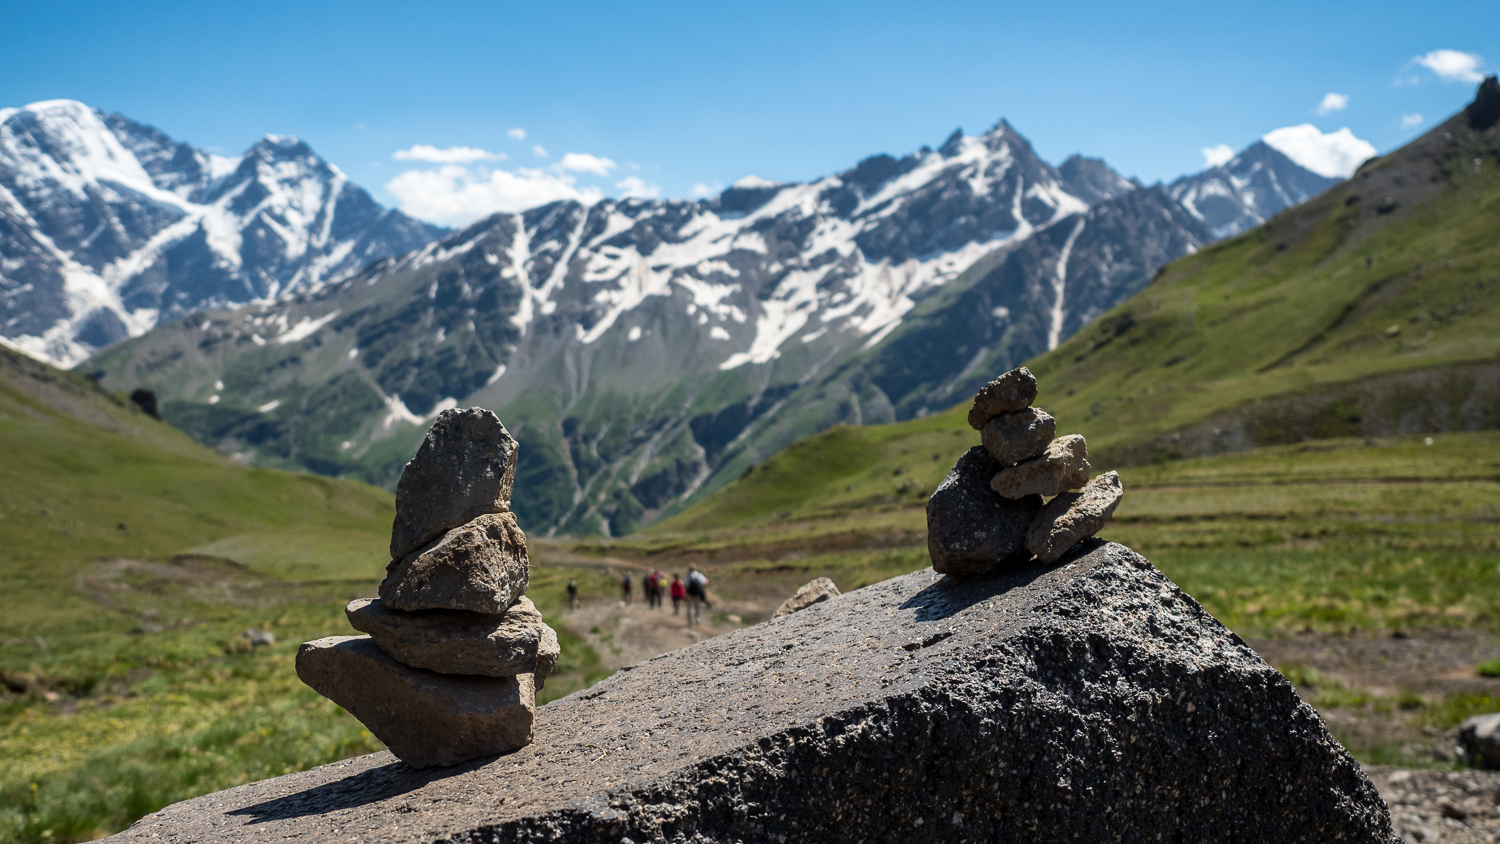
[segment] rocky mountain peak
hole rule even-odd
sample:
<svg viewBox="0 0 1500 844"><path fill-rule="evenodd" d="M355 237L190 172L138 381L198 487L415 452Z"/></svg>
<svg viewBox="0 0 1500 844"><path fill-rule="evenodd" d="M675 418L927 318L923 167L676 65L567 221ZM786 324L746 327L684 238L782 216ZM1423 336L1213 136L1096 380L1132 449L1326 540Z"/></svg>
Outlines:
<svg viewBox="0 0 1500 844"><path fill-rule="evenodd" d="M1476 94L1476 99L1464 109L1472 129L1485 130L1500 122L1500 80L1494 75L1490 75L1481 82Z"/></svg>

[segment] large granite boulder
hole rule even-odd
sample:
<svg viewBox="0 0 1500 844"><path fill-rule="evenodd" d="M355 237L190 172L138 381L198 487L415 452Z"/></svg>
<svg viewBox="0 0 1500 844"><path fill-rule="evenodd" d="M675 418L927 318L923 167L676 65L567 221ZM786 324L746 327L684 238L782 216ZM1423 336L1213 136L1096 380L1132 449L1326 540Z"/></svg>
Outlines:
<svg viewBox="0 0 1500 844"><path fill-rule="evenodd" d="M1373 785L1286 680L1142 558L1122 546L1089 540L1056 566L1033 564L989 576L956 580L923 569L653 659L536 711L536 742L513 753L441 771L416 771L382 752L244 786L171 806L138 822L119 841L478 842L968 842L972 841L1393 842L1389 815Z"/></svg>
<svg viewBox="0 0 1500 844"><path fill-rule="evenodd" d="M929 553L935 569L940 573L959 575L986 574L1003 565L1024 561L1031 553L1024 547L1027 532L1043 505L1042 497L1030 496L1015 500L1007 499L994 492L989 483L1001 467L982 446L975 446L959 457L950 473L929 498L926 507Z"/></svg>
<svg viewBox="0 0 1500 844"><path fill-rule="evenodd" d="M497 513L509 510L519 445L492 411L481 408L443 410L428 432L412 460L408 462L398 482L390 555L397 562L450 530L487 513Z"/></svg>

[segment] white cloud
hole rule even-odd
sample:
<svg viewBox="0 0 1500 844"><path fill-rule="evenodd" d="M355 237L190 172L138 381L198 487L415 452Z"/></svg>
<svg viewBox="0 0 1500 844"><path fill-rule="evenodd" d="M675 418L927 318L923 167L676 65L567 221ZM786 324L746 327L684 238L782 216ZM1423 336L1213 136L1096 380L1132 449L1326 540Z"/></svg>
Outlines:
<svg viewBox="0 0 1500 844"><path fill-rule="evenodd" d="M658 185L648 182L636 176L628 176L615 184L615 187L621 191L621 196L626 198L655 199L660 198L661 190Z"/></svg>
<svg viewBox="0 0 1500 844"><path fill-rule="evenodd" d="M1226 163L1234 157L1236 151L1228 145L1221 143L1210 147L1206 147L1201 150L1206 168L1212 168Z"/></svg>
<svg viewBox="0 0 1500 844"><path fill-rule="evenodd" d="M1286 155L1299 165L1325 177L1349 178L1361 163L1377 154L1375 147L1366 141L1357 138L1347 127L1325 134L1310 123L1277 129L1264 135L1261 140Z"/></svg>
<svg viewBox="0 0 1500 844"><path fill-rule="evenodd" d="M507 133L507 136L512 139L520 141L525 139L527 134L523 128L518 127L510 129Z"/></svg>
<svg viewBox="0 0 1500 844"><path fill-rule="evenodd" d="M1447 81L1474 83L1482 81L1483 77L1478 69L1483 63L1483 59L1477 55L1449 49L1439 49L1417 57L1412 61L1427 68L1440 78Z"/></svg>
<svg viewBox="0 0 1500 844"><path fill-rule="evenodd" d="M706 198L721 192L723 188L721 184L717 181L712 184L698 183L693 184L691 188L692 195L699 198Z"/></svg>
<svg viewBox="0 0 1500 844"><path fill-rule="evenodd" d="M547 150L539 144L533 146L532 151L535 156L544 158L549 156Z"/></svg>
<svg viewBox="0 0 1500 844"><path fill-rule="evenodd" d="M431 145L419 144L405 150L399 150L392 155L395 160L419 161L448 164L460 164L481 161L492 161L503 160L507 157L502 153L494 153L481 149L461 146L440 148Z"/></svg>
<svg viewBox="0 0 1500 844"><path fill-rule="evenodd" d="M561 199L573 199L592 204L602 198L602 191L592 186L578 186L574 177L566 173L548 169L481 170L451 164L436 168L407 171L386 183L386 188L399 200L402 211L423 220L453 226L462 226L497 212L516 212Z"/></svg>
<svg viewBox="0 0 1500 844"><path fill-rule="evenodd" d="M608 176L610 170L617 166L615 162L608 158L595 156L590 154L569 152L563 156L558 166L567 171L592 173L602 176Z"/></svg>
<svg viewBox="0 0 1500 844"><path fill-rule="evenodd" d="M1403 114L1400 121L1400 126L1403 130L1413 128L1422 125L1425 121L1423 116L1419 113Z"/></svg>
<svg viewBox="0 0 1500 844"><path fill-rule="evenodd" d="M732 183L732 187L750 189L754 188L775 187L778 183L753 175L748 175Z"/></svg>
<svg viewBox="0 0 1500 844"><path fill-rule="evenodd" d="M1325 95L1317 109L1318 115L1326 115L1334 112L1343 110L1347 107L1349 99L1347 95L1330 92Z"/></svg>

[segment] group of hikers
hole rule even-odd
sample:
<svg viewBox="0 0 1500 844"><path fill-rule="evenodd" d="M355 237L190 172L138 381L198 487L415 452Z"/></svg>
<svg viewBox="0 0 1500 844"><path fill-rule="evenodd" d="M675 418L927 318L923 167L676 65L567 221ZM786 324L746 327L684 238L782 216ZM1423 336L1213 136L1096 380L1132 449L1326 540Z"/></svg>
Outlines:
<svg viewBox="0 0 1500 844"><path fill-rule="evenodd" d="M663 607L664 597L670 597L674 615L685 614L689 625L697 624L700 620L702 607L711 607L707 593L708 577L691 565L685 579L673 572L669 583L661 570L652 570L643 579L643 588L649 607L654 609ZM631 573L627 572L619 579L623 603L628 604L633 603L635 580ZM570 579L567 585L569 606L575 609L580 606L578 585L576 579Z"/></svg>

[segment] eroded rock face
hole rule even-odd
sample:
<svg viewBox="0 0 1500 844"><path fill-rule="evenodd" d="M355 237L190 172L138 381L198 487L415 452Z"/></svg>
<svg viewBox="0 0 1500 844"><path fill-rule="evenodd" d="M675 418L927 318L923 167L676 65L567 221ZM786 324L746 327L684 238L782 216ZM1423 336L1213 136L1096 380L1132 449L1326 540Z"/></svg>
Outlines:
<svg viewBox="0 0 1500 844"><path fill-rule="evenodd" d="M358 599L347 604L346 614L353 628L371 636L382 651L405 665L446 674L495 676L534 675L536 688L541 688L553 669L560 654L556 632L542 621L542 616L528 598L522 597L502 615L447 611L402 612L385 607L383 600Z"/></svg>
<svg viewBox="0 0 1500 844"><path fill-rule="evenodd" d="M412 460L406 466L397 485L395 518L390 549L391 560L399 561L449 531L487 513L497 513L509 510L519 445L492 411L481 408L445 410L431 427Z"/></svg>
<svg viewBox="0 0 1500 844"><path fill-rule="evenodd" d="M1024 366L1005 373L980 389L975 397L967 418L968 424L975 430L982 430L991 418L1002 413L1013 413L1031 406L1038 394L1038 385L1035 376Z"/></svg>
<svg viewBox="0 0 1500 844"><path fill-rule="evenodd" d="M508 842L791 842L1152 841L1303 844L1393 841L1388 812L1372 784L1285 679L1137 554L1093 539L1055 566L1034 564L986 577L954 580L925 569L658 657L536 711L536 742L507 755L440 772L413 771L381 752L201 797L148 816L118 839L127 842L395 841Z"/></svg>
<svg viewBox="0 0 1500 844"><path fill-rule="evenodd" d="M802 586L776 610L772 617L775 618L801 610L818 603L836 598L841 594L834 582L828 577L819 577Z"/></svg>
<svg viewBox="0 0 1500 844"><path fill-rule="evenodd" d="M987 422L981 432L982 443L992 458L1002 467L1008 467L1043 453L1056 434L1056 422L1054 418L1042 410L1033 407L1016 412L997 415Z"/></svg>
<svg viewBox="0 0 1500 844"><path fill-rule="evenodd" d="M1054 496L1065 491L1081 487L1089 481L1090 467L1084 436L1074 434L1058 438L1052 441L1041 455L1001 470L991 481L991 488L1003 497L1012 499L1021 498L1029 495Z"/></svg>
<svg viewBox="0 0 1500 844"><path fill-rule="evenodd" d="M1026 533L1042 506L1042 498L1034 496L1013 500L1003 498L990 488L990 482L1000 467L981 445L960 456L954 467L928 500L926 507L929 550L934 569L941 573L964 575L989 573L1006 564L1023 560L1030 554L1024 549Z"/></svg>
<svg viewBox="0 0 1500 844"><path fill-rule="evenodd" d="M524 674L513 677L459 677L408 667L387 656L369 636L328 637L302 644L295 663L299 679L350 712L405 763L415 769L455 765L471 759L513 751L530 743L535 709L533 679Z"/></svg>
<svg viewBox="0 0 1500 844"><path fill-rule="evenodd" d="M391 565L379 588L379 595L389 608L406 611L444 609L489 614L504 613L529 586L529 565L525 537L510 512L480 515L470 522L447 532L439 540Z"/></svg>
<svg viewBox="0 0 1500 844"><path fill-rule="evenodd" d="M1111 471L1088 482L1077 493L1064 493L1049 501L1041 511L1026 538L1026 546L1041 561L1047 563L1056 561L1078 542L1095 534L1107 524L1123 495L1123 488L1117 472Z"/></svg>

